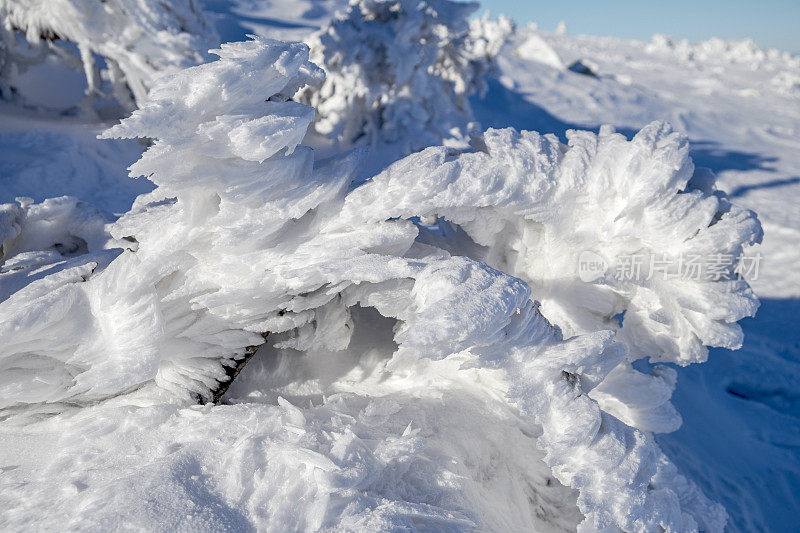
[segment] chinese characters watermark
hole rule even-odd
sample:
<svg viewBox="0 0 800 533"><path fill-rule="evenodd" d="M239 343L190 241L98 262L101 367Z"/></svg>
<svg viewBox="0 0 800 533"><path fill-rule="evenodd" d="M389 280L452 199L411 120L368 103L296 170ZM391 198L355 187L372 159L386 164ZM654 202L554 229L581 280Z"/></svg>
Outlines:
<svg viewBox="0 0 800 533"><path fill-rule="evenodd" d="M582 281L589 282L608 277L621 281L641 281L678 279L694 281L726 281L744 279L751 281L758 279L763 258L761 253L735 255L729 254L713 254L709 255L691 254L683 254L676 256L643 253L620 255L611 262L593 251L585 251L580 254L578 264L578 273Z"/></svg>

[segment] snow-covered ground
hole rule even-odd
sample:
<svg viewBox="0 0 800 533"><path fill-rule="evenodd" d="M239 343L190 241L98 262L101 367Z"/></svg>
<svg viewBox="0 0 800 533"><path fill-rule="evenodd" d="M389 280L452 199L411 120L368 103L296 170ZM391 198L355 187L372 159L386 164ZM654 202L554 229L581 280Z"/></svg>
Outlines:
<svg viewBox="0 0 800 533"><path fill-rule="evenodd" d="M357 333L346 354L320 348L299 362L272 345L249 363L226 396L230 405L181 408L142 400L140 407L113 401L29 426L0 425L0 524L9 529L111 529L132 523L167 530L282 530L280 523L294 523L298 530L332 526L373 531L401 526L423 530L465 530L477 526L496 531L570 530L581 520L573 491L553 479L533 441L540 428L522 425L515 413L489 400L502 390L492 371L456 369L451 360L420 362L426 369L387 379L381 372L385 354L395 348L373 345L394 324L366 307L359 317L379 333ZM746 341L740 350L712 349L707 363L680 368L673 403L684 420L679 430L655 437L666 454L707 496L727 508L729 531L791 531L800 511L800 337L796 324L800 314L800 159L800 58L759 50L751 44L714 41L691 45L657 37L650 43L520 28L502 51L486 93L470 100L482 128L508 126L564 136L569 129L597 130L607 123L629 137L653 120L665 120L689 136L695 164L711 168L734 202L757 212L765 230L759 274L749 281L762 301L757 317L742 321ZM37 200L69 194L116 215L127 211L137 195L154 189L152 182L127 178L125 168L140 157L145 147L136 140L99 140L94 137L109 125L73 117L61 118L5 103L0 108L0 204L23 195ZM326 23L342 1L205 0L223 41L243 40L248 33L279 39L302 39ZM371 168L384 168L397 154L379 149L365 158ZM594 75L567 70L576 60L590 68Z"/></svg>

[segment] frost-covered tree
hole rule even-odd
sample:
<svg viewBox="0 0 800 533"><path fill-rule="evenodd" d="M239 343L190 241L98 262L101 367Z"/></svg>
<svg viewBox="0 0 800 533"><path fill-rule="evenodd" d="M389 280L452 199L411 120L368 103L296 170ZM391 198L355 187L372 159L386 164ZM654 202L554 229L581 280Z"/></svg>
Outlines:
<svg viewBox="0 0 800 533"><path fill-rule="evenodd" d="M472 65L474 72L472 78L474 86L472 90L483 96L487 90L486 76L496 71L496 58L507 43L516 30L516 26L513 20L503 15L499 15L497 19L491 19L488 10L482 17L469 19L469 34L466 44L466 48L469 54L473 58Z"/></svg>
<svg viewBox="0 0 800 533"><path fill-rule="evenodd" d="M315 124L316 131L340 142L345 147L364 138L368 143L385 142L401 142L407 152L444 141L463 143L473 128L474 119L468 99L469 95L484 88L483 76L491 67L491 60L513 28L507 18L495 23L483 20L469 24L467 17L477 8L477 4L442 0L353 0L346 11L308 39L314 61L325 69L327 77L322 87L306 89L301 95L302 100L316 108L318 114Z"/></svg>
<svg viewBox="0 0 800 533"><path fill-rule="evenodd" d="M157 77L202 62L207 49L219 43L214 28L206 19L198 1L192 0L0 0L1 31L5 47L5 66L0 59L0 89L4 98L15 97L13 78L29 68L52 58L66 67L84 71L87 85L85 106L89 108L98 97L115 101L126 111L132 110L146 98L147 92Z"/></svg>
<svg viewBox="0 0 800 533"><path fill-rule="evenodd" d="M314 110L290 99L302 87L323 80L304 45L257 39L222 46L219 60L157 80L147 103L104 136L155 139L130 173L148 175L158 187L100 236L96 220L87 226L70 222L84 211L73 201L57 230L76 237L62 253L52 237L33 237L46 221L28 201L1 210L4 263L22 268L0 272L0 286L16 278L0 306L0 416L67 410L92 403L161 405L153 414L170 437L180 433L190 416L163 405L215 400L258 346L273 369L250 377L255 393L278 404L250 418L233 408L230 425L212 411L208 418L233 457L231 500L242 498L264 520L278 516L296 528L391 529L423 524L453 528L519 524L566 529L574 525L566 498L573 498L584 518L582 530L721 531L726 513L680 475L660 450L650 432L667 429L676 416L667 403L675 376L663 368L650 375L634 372L629 361L644 357L686 363L703 358L704 346L737 342L736 320L756 307L754 298L743 280L687 281L617 280L606 272L589 282L581 278L577 263L583 250L604 257L610 265L624 253L736 252L761 233L754 215L731 206L705 173L693 173L685 139L661 123L648 126L630 142L610 131L572 133L567 147L551 136L491 129L466 153L434 147L404 159L352 191L353 155L319 162L303 141ZM407 404L422 419L455 396L483 420L516 418L535 442L558 484L532 467L507 475L524 489L493 510L481 503L489 492L494 465L457 468L462 451L427 434L416 435L410 423L398 436L391 418ZM55 248L44 268L25 268L22 254L41 246ZM229 439L242 426L255 426L257 454L238 457L249 444ZM242 490L241 475L263 475L258 491ZM312 404L294 407L280 396L288 392ZM485 454L502 453L502 443L477 446ZM418 454L437 459L430 464L413 463ZM497 509L521 513L507 519Z"/></svg>

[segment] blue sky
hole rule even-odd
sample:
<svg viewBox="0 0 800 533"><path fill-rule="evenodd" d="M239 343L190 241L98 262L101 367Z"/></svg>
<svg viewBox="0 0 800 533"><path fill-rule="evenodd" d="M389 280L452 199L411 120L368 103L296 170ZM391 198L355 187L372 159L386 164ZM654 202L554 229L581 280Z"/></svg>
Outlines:
<svg viewBox="0 0 800 533"><path fill-rule="evenodd" d="M687 38L694 41L712 37L729 38L750 37L762 47L774 47L793 52L800 52L800 0L765 0L755 1L733 0L669 0L665 1L643 0L573 0L568 2L509 0L481 0L481 12L487 9L495 16L501 13L509 15L521 24L536 22L541 29L552 30L560 20L566 21L568 33L579 34L607 35L645 40L655 33L663 33L676 38Z"/></svg>

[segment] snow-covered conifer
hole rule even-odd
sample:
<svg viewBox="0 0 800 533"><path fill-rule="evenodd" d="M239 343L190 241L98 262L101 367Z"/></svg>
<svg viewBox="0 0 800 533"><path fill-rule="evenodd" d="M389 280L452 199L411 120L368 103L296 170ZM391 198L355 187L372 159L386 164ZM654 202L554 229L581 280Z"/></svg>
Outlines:
<svg viewBox="0 0 800 533"><path fill-rule="evenodd" d="M513 20L500 14L497 19L491 19L488 10L482 17L470 19L469 24L469 36L465 45L469 55L474 60L469 63L473 70L472 77L472 91L483 96L487 89L486 77L496 70L495 60L516 30L516 26Z"/></svg>
<svg viewBox="0 0 800 533"><path fill-rule="evenodd" d="M496 54L512 27L507 18L494 25L486 21L471 24L466 19L476 8L477 4L438 0L353 0L346 12L308 39L314 61L325 69L327 77L321 88L310 88L302 93L302 99L317 109L316 131L340 142L346 147L363 138L369 143L382 142L401 143L407 152L444 141L463 143L470 132L474 117L467 96L483 87L482 77L491 66L491 57Z"/></svg>

